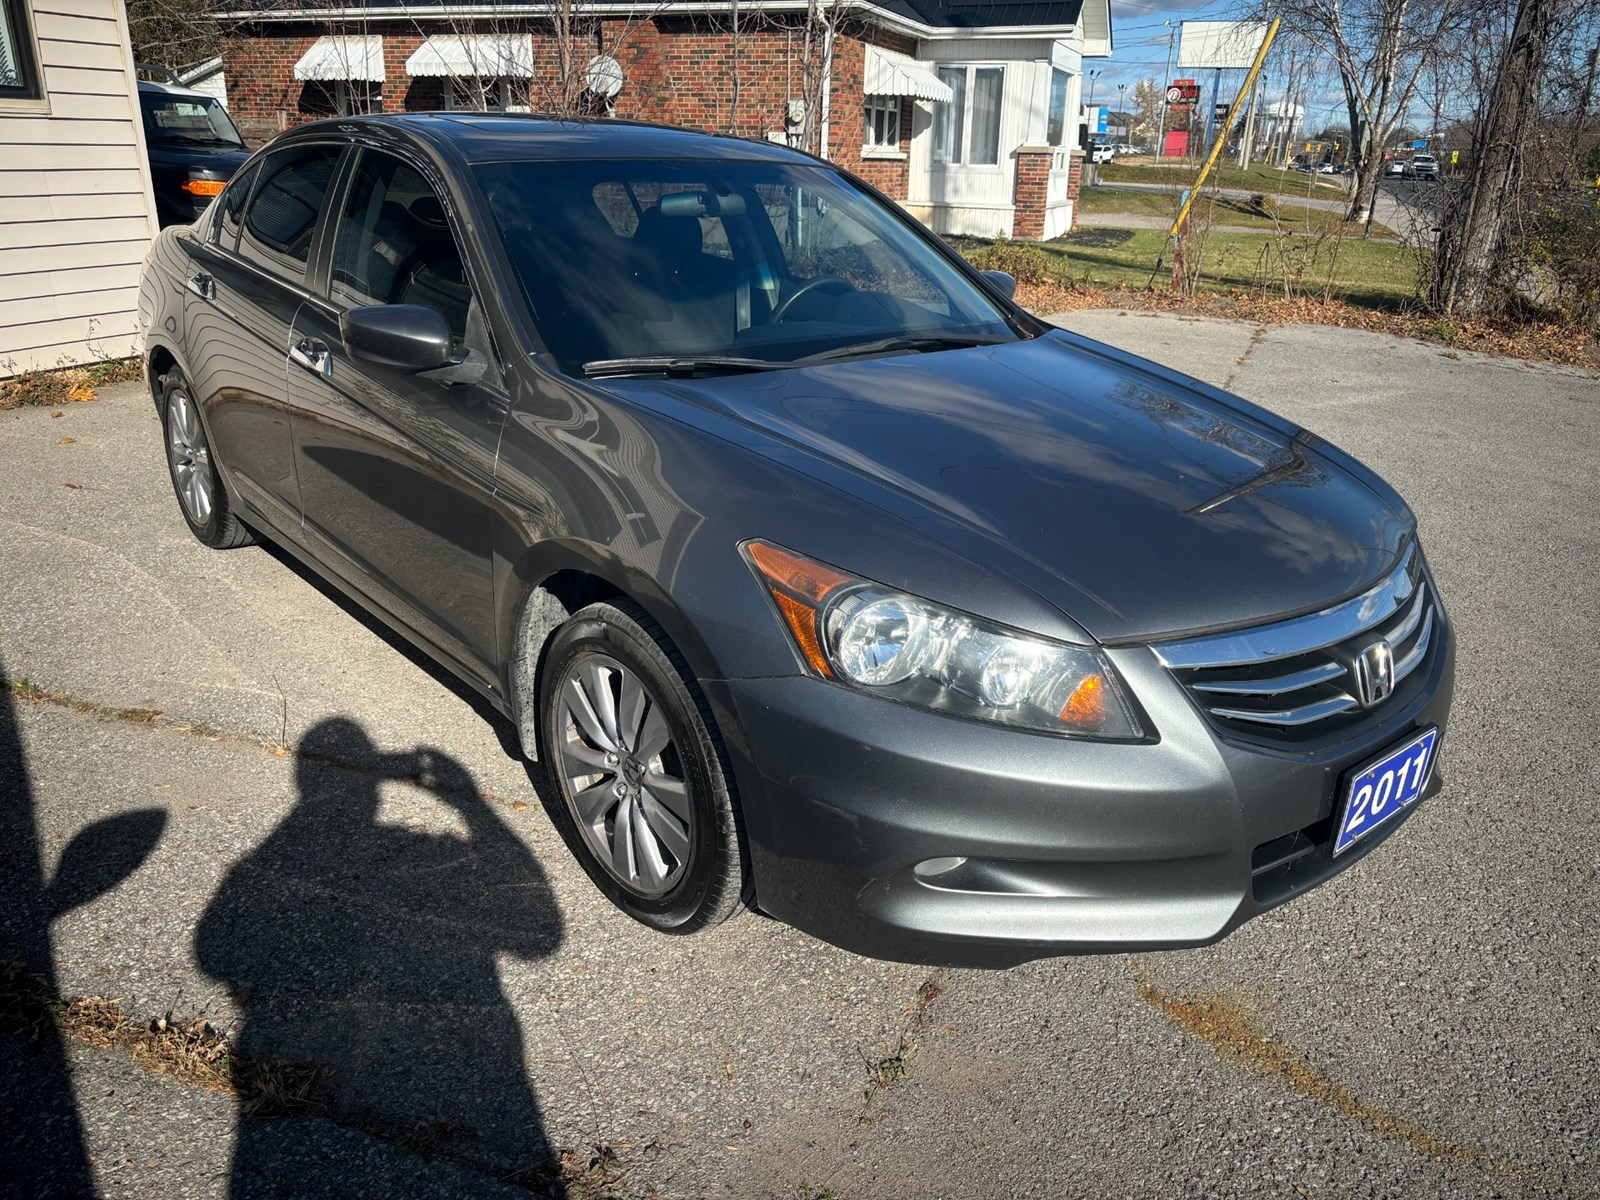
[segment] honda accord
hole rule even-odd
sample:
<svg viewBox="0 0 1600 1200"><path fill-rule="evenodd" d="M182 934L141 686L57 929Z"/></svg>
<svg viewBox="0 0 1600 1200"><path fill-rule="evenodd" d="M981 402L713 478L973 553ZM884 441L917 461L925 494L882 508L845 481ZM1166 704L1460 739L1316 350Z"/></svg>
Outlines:
<svg viewBox="0 0 1600 1200"><path fill-rule="evenodd" d="M911 961L1005 965L1047 955L1204 945L1363 858L1433 794L1454 669L1451 632L1406 503L1372 471L1320 438L1234 395L1036 319L1014 302L1011 278L977 271L892 202L829 163L774 145L642 125L458 113L339 119L301 126L254 155L198 221L160 233L144 271L140 304L146 363L181 517L208 547L272 540L446 667L512 721L567 841L598 889L634 918L664 932L693 933L749 906L856 952Z"/></svg>

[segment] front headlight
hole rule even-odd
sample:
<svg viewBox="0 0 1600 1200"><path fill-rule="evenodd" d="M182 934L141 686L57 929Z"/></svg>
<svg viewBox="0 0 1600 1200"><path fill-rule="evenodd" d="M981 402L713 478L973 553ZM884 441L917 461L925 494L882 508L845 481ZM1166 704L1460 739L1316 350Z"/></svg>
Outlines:
<svg viewBox="0 0 1600 1200"><path fill-rule="evenodd" d="M934 711L1044 732L1109 739L1138 739L1144 732L1109 661L1096 649L1066 645L1010 630L974 616L852 576L764 542L752 541L743 547L748 562L769 591L802 659L814 674L872 693Z"/></svg>

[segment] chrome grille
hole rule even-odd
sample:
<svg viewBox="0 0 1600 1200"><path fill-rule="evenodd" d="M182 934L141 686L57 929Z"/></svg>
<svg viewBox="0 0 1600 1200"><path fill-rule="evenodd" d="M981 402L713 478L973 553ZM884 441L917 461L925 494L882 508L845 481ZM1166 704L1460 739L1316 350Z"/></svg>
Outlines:
<svg viewBox="0 0 1600 1200"><path fill-rule="evenodd" d="M1359 722L1367 714L1411 693L1437 637L1441 613L1422 568L1421 555L1413 545L1393 572L1367 592L1323 611L1251 629L1157 644L1152 648L1215 725L1227 731L1274 740L1301 740ZM1380 642L1387 643L1392 670L1386 695L1363 698L1359 664L1363 654Z"/></svg>

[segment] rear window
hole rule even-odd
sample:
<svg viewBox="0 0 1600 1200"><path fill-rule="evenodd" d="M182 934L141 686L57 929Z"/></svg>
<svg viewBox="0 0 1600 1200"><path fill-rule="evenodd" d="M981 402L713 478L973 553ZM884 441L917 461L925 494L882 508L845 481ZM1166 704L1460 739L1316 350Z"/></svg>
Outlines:
<svg viewBox="0 0 1600 1200"><path fill-rule="evenodd" d="M277 274L296 281L303 278L318 220L327 200L328 192L342 148L336 145L314 145L287 149L267 158L262 165L259 183L246 209L238 249L240 255Z"/></svg>

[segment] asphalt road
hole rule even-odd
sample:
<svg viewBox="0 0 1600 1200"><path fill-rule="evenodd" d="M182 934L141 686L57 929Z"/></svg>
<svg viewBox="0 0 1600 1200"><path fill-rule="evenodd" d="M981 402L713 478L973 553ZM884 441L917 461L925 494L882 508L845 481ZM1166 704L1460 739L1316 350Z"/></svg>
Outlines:
<svg viewBox="0 0 1600 1200"><path fill-rule="evenodd" d="M132 386L66 409L0 413L0 657L8 676L103 708L82 712L16 689L0 713L0 939L30 955L63 994L112 996L132 1018L206 1016L255 1058L323 1065L334 1116L240 1123L230 1096L148 1072L121 1051L0 1034L0 1194L84 1191L115 1197L528 1195L516 1170L566 1151L573 1195L802 1198L1071 1196L1472 1197L1598 1194L1600 735L1600 382L1594 374L1478 357L1356 332L1088 311L1065 323L1198 374L1290 415L1386 472L1414 505L1460 643L1457 709L1444 746L1445 789L1378 852L1326 886L1203 951L1039 962L1005 973L934 970L860 960L756 916L687 941L653 935L603 904L553 831L501 728L426 668L269 551L207 552L187 535L166 482L154 412Z"/></svg>

